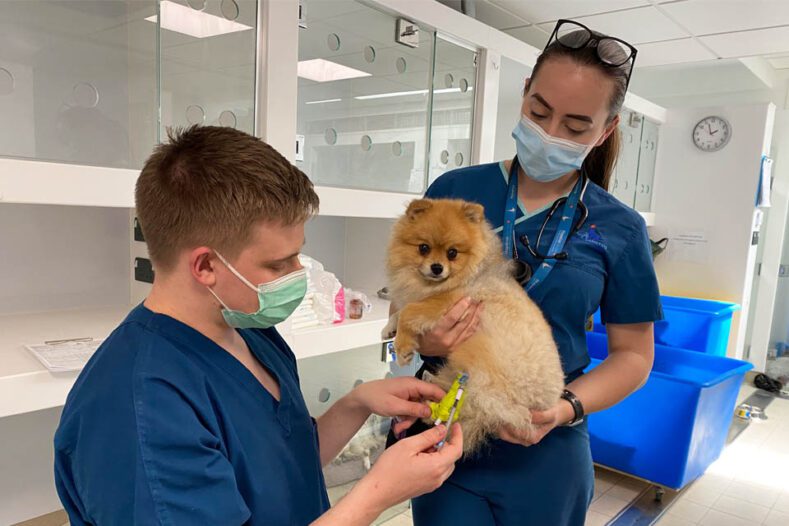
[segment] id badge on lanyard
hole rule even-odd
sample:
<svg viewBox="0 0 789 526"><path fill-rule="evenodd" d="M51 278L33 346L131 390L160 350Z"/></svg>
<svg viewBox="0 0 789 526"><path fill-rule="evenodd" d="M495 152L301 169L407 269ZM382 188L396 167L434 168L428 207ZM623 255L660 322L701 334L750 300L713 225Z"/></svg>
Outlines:
<svg viewBox="0 0 789 526"><path fill-rule="evenodd" d="M518 203L518 172L519 164L516 156L512 162L509 176L502 234L503 254L509 259L513 259L514 249L514 229ZM582 191L584 177L580 177L563 206L559 225L550 246L548 254L557 254L563 250L573 226L573 222ZM556 262L556 258L544 258L524 286L527 293L545 280L552 270Z"/></svg>

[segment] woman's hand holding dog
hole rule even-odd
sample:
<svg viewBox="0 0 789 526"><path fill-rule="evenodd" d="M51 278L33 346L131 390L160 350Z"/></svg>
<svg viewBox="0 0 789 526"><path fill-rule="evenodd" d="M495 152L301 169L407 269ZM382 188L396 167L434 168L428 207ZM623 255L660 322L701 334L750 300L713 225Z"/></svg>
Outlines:
<svg viewBox="0 0 789 526"><path fill-rule="evenodd" d="M473 335L479 327L481 313L484 308L482 302L476 302L467 297L460 300L443 316L432 330L422 335L419 344L419 353L426 356L438 356L443 357L449 355L457 345L461 344Z"/></svg>
<svg viewBox="0 0 789 526"><path fill-rule="evenodd" d="M533 428L532 430L521 430L515 429L510 426L505 426L499 433L499 438L508 442L525 446L537 445L546 435L556 427L560 426L573 419L574 414L572 406L566 401L562 399L556 405L549 409L544 411L531 411Z"/></svg>

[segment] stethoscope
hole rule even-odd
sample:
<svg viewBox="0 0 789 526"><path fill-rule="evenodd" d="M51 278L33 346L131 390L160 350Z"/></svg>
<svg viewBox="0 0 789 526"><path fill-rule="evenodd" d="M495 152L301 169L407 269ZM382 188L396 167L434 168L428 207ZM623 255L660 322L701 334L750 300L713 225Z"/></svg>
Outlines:
<svg viewBox="0 0 789 526"><path fill-rule="evenodd" d="M537 235L536 244L532 245L527 235L523 234L519 238L533 257L541 262L541 265L548 269L541 278L542 281L556 261L566 261L569 256L567 251L563 250L566 240L581 229L588 218L588 209L582 201L589 183L589 179L582 169L580 179L569 195L558 199L554 202L543 220ZM539 249L545 229L556 212L560 207L564 208L562 220L547 254L541 253ZM513 240L512 245L515 267L515 278L521 285L526 286L535 274L530 265L518 257L517 245ZM514 199L517 203L517 181L519 164L516 156L513 160L510 168L509 201ZM577 202L577 207L580 212L580 218L569 228L562 229L567 220L572 221L575 213L575 202ZM507 207L517 206L508 202ZM580 195L575 195L578 191L580 186ZM573 202L567 202L573 198ZM503 242L508 243L507 238ZM548 265L546 261L552 262ZM567 216L572 213L572 217Z"/></svg>

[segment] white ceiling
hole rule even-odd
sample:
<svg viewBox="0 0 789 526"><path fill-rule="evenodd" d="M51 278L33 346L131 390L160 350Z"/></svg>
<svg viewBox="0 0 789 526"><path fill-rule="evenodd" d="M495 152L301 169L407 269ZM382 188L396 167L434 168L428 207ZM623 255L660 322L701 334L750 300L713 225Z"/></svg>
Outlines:
<svg viewBox="0 0 789 526"><path fill-rule="evenodd" d="M545 45L557 19L562 18L574 19L600 32L619 37L633 44L639 51L636 67L656 66L732 58L764 57L773 68L789 70L789 0L476 0L476 17L481 21L539 48Z"/></svg>

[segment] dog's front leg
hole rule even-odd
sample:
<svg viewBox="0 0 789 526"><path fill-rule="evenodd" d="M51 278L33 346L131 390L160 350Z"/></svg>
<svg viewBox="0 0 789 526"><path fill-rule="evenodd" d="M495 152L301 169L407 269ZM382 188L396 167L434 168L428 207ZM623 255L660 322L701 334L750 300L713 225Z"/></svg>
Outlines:
<svg viewBox="0 0 789 526"><path fill-rule="evenodd" d="M453 298L439 295L420 302L409 304L399 312L399 317L394 345L398 358L398 363L402 366L410 363L415 352L419 350L419 337L433 328L446 311L454 304Z"/></svg>
<svg viewBox="0 0 789 526"><path fill-rule="evenodd" d="M386 340L394 338L397 332L399 316L400 312L396 311L390 315L387 325L384 328L381 333L382 339Z"/></svg>

